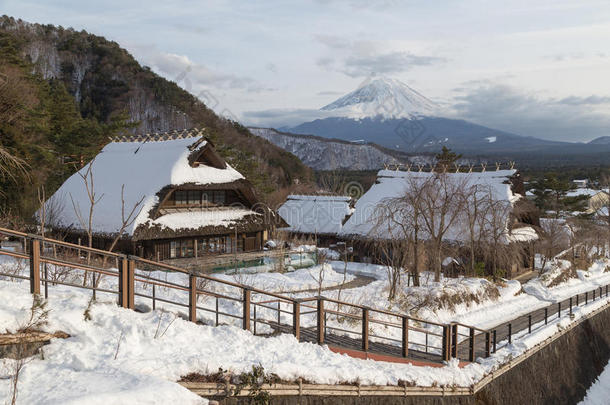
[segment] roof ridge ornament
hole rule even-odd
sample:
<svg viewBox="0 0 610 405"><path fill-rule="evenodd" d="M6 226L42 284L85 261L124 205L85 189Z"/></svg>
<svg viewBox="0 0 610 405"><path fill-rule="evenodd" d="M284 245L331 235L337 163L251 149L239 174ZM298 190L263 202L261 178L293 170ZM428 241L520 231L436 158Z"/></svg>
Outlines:
<svg viewBox="0 0 610 405"><path fill-rule="evenodd" d="M140 134L124 135L118 135L114 137L109 137L111 142L156 142L201 137L205 137L205 128L194 128L190 129L185 129L179 130L175 129L164 132L157 132Z"/></svg>

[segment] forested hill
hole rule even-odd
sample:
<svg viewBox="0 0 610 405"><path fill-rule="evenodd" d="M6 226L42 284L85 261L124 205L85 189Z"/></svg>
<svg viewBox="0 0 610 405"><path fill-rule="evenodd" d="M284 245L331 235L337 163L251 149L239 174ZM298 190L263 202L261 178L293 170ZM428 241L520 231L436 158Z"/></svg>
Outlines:
<svg viewBox="0 0 610 405"><path fill-rule="evenodd" d="M15 184L8 179L0 179L2 190L0 197L2 209L15 211L24 215L31 214L37 204L35 189L45 183L49 195L76 168L66 161L92 158L112 135L127 131L141 133L205 126L222 155L253 182L261 197L268 196L276 190L289 186L297 179L307 183L311 177L310 170L291 154L251 134L241 125L219 117L199 100L173 82L166 80L140 64L125 50L116 43L86 32L49 25L33 24L2 15L0 22L0 144L25 160L29 164L31 173L28 181Z"/></svg>

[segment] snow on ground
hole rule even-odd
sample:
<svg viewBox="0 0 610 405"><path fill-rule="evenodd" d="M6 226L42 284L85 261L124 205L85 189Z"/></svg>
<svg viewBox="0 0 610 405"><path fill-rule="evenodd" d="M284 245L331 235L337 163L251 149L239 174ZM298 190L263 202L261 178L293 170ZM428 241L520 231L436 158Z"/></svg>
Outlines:
<svg viewBox="0 0 610 405"><path fill-rule="evenodd" d="M595 382L587 391L585 398L578 405L604 405L608 404L608 400L610 397L610 363L608 363L604 370L598 377Z"/></svg>
<svg viewBox="0 0 610 405"><path fill-rule="evenodd" d="M329 264L315 266L286 273L278 273L240 274L231 275L223 274L215 274L214 277L219 279L243 284L270 292L286 292L317 289L320 285L320 279L322 289L340 285L343 281L343 275L334 270ZM352 275L348 274L345 279L348 282L356 278Z"/></svg>
<svg viewBox="0 0 610 405"><path fill-rule="evenodd" d="M234 326L213 327L195 324L159 311L139 313L117 307L113 300L101 300L90 307L91 320L85 321L84 312L89 299L88 291L56 287L48 301L50 310L48 331L63 330L72 336L67 339L53 339L50 345L44 347L44 359L35 357L25 365L19 380L19 403L75 404L80 403L102 404L173 403L204 403L198 397L172 382L191 372L212 373L221 368L238 373L250 371L253 365L262 365L266 371L287 380L293 380L299 377L320 383L360 382L364 384L397 384L400 379L423 386L470 386L504 362L520 354L556 332L559 325L565 328L570 322L569 318L551 321L549 325L501 349L491 357L459 369L455 360L441 368L435 368L357 359L331 352L327 347L309 343L298 343L293 336L286 334L269 338L257 337ZM31 301L28 282L0 281L0 322L7 330L13 330L27 317ZM1 360L0 365L0 397L8 397L12 360ZM609 300L599 300L575 311L576 320L585 313L606 304Z"/></svg>
<svg viewBox="0 0 610 405"><path fill-rule="evenodd" d="M569 318L551 320L548 326L540 325L532 334L516 333L512 345L497 344L501 349L491 357L459 369L454 360L442 369L356 359L333 353L324 346L297 342L290 334L268 338L256 337L240 328L240 320L222 319L219 327L207 326L215 324L212 314L199 309L197 317L207 325L198 325L184 320L186 309L157 301L157 310L151 311L146 297L136 297L139 308L148 311L143 313L117 308L115 296L98 292L98 302L91 307L91 321L85 321L84 312L92 292L63 286L51 286L49 299L50 317L46 331L62 330L73 336L65 340L56 339L44 349L44 360L37 358L27 364L20 379L20 402L25 403L40 401L47 403L198 403L199 399L173 382L189 372L214 373L221 367L238 373L250 371L252 366L260 364L269 372L289 381L301 377L318 383L360 382L364 384L395 384L401 379L421 386L444 385L469 386L500 365L551 336L571 322ZM522 292L519 281L509 281L496 285L486 280L473 278L443 279L435 284L431 273L422 273L422 287L401 286L398 299L391 303L387 299L387 282L383 266L348 263L348 272L375 275L380 278L365 286L341 291L341 300L404 313L413 312L422 319L440 322L456 321L487 328L549 303L541 297L560 297L568 291L591 289L610 280L610 273L603 272L610 261L598 261L587 271L578 271L579 278L549 289L539 280L534 295ZM0 281L0 332L16 330L28 313L32 300L27 281ZM250 284L261 289L280 286L287 291L295 291L318 283L312 278L313 269L303 269L290 273L273 273L223 277L228 281L243 282L239 277L250 277ZM344 262L333 262L334 271L327 265L316 267L325 273L325 280L332 284L342 281ZM8 394L11 360L1 360L0 365L0 397ZM157 288L156 297L187 302L188 294L182 291ZM151 277L186 285L185 274L152 271ZM610 301L602 299L574 309L575 320ZM241 289L227 287L219 283L210 283L205 289L237 297ZM241 304L223 299L218 306L223 313L240 314ZM4 269L27 271L27 262L3 258ZM375 324L370 335L398 336L399 331ZM199 296L198 307L214 309L214 297ZM412 348L420 349L424 334L411 333ZM116 289L115 278L107 277L102 280L102 287ZM325 291L324 296L338 298L339 291ZM336 326L342 322L330 316L327 324ZM136 292L150 296L151 291L139 286ZM259 316L264 316L264 309L259 308ZM263 298L253 296L253 303ZM296 296L309 296L313 294L300 293Z"/></svg>
<svg viewBox="0 0 610 405"><path fill-rule="evenodd" d="M541 276L531 280L523 286L524 291L531 295L536 297L541 300L553 302L559 302L577 294L580 294L598 287L610 284L610 259L597 259L588 270L576 270L577 278L570 278L566 281L556 286L548 287L552 280L559 276L561 272L566 270L570 265L569 261L562 260L558 260L556 265L552 269Z"/></svg>

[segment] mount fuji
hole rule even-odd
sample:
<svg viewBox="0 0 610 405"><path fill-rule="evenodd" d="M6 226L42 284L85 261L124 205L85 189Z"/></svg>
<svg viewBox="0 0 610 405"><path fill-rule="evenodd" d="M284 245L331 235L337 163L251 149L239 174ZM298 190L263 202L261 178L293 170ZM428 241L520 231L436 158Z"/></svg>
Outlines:
<svg viewBox="0 0 610 405"><path fill-rule="evenodd" d="M437 153L444 145L458 152L471 155L475 154L504 153L538 150L574 144L563 142L555 142L527 136L522 136L457 119L443 117L443 106L429 99L401 81L394 79L382 77L368 80L355 90L320 109L321 118L292 127L281 127L282 131L298 134L305 134L354 142L379 144L384 147L407 153Z"/></svg>
<svg viewBox="0 0 610 405"><path fill-rule="evenodd" d="M387 119L406 118L411 119L423 116L433 116L440 112L440 106L407 85L397 80L388 78L379 78L374 80L370 79L355 90L333 102L321 108L321 110L334 113L338 116L358 119L376 117L380 116Z"/></svg>

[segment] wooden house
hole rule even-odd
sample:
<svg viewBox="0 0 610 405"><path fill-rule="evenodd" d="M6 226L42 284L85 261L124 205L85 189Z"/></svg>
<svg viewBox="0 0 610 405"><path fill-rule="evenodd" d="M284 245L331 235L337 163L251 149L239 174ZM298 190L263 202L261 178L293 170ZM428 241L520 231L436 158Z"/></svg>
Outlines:
<svg viewBox="0 0 610 405"><path fill-rule="evenodd" d="M511 263L504 264L509 274L514 274L520 270L531 266L533 260L532 243L539 238L538 233L540 228L539 215L533 203L524 198L525 192L520 173L515 169L462 172L435 172L435 167L428 170L379 170L376 182L355 204L355 209L340 231L339 236L354 246L355 258L364 261L375 261L372 245L391 239L409 238L413 228L412 222L402 221L401 215L413 219L413 208L408 206L408 202L390 218L380 214L387 204L396 204L397 199L411 193L418 193L417 185L436 177L455 184L458 192L463 191L469 200L485 198L498 207L502 206L508 208L494 213L487 209L487 217L479 218L474 226L476 232L484 241L490 233L486 227L495 220L498 230L495 230L504 245L519 244L524 248L519 250L524 252ZM443 243L458 255L463 250L461 247L468 243L468 226L466 213L473 205L465 202L455 216L455 218L444 234ZM427 221L438 228L440 223L439 211L423 211L418 220L418 236L420 243L425 243L430 237L426 231L426 222L422 215L434 215L437 221ZM419 264L425 269L428 261L426 257L420 256ZM428 200L428 209L436 204ZM501 215L501 218L488 218L492 215ZM420 249L420 254L425 256L425 249ZM450 214L444 213L446 221ZM456 195L450 198L463 198ZM467 193L471 190L476 190L471 194ZM431 183L436 188L439 184Z"/></svg>
<svg viewBox="0 0 610 405"><path fill-rule="evenodd" d="M96 158L68 179L46 203L54 217L46 221L52 228L65 234L68 240L86 242L92 193L95 197L91 220L95 248L108 249L120 231L120 236L117 250L160 260L262 250L273 216L258 202L251 184L216 152L212 143L204 137L204 131L194 130L118 138L106 145ZM132 221L124 227L126 217L133 211Z"/></svg>

